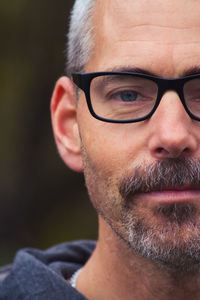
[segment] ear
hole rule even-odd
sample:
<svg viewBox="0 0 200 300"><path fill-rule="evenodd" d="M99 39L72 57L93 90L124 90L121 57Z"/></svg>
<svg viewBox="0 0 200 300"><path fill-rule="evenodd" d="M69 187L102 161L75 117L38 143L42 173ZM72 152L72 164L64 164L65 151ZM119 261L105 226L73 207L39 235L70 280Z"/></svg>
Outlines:
<svg viewBox="0 0 200 300"><path fill-rule="evenodd" d="M57 146L59 152L66 165L67 165L72 169L79 172L83 170L82 158L81 153L81 145L78 127L76 116L76 99L75 90L72 82L69 78L65 77L61 77L57 82L52 96L51 103L51 111L52 123L54 134L55 139Z"/></svg>

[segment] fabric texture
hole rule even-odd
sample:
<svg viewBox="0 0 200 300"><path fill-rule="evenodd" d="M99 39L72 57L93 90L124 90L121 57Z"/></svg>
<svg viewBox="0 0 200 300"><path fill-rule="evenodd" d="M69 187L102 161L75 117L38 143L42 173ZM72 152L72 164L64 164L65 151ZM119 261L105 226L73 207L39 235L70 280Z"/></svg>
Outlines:
<svg viewBox="0 0 200 300"><path fill-rule="evenodd" d="M0 300L85 300L86 298L82 295L67 282L67 279L71 278L74 272L80 268L86 263L93 251L97 243L93 241L73 241L75 242L63 243L43 251L29 248L20 250L16 255L13 265L0 268Z"/></svg>

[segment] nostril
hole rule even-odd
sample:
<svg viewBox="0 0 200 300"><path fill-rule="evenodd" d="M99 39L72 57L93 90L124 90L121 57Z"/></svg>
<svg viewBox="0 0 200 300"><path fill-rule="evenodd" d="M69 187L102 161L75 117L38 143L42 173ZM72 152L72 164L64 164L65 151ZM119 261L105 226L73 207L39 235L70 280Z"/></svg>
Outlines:
<svg viewBox="0 0 200 300"><path fill-rule="evenodd" d="M157 147L157 152L160 153L164 150L162 149L164 148L160 147L158 149Z"/></svg>
<svg viewBox="0 0 200 300"><path fill-rule="evenodd" d="M166 154L167 151L162 147L158 147L157 150L158 155L159 154L163 154L161 153Z"/></svg>
<svg viewBox="0 0 200 300"><path fill-rule="evenodd" d="M165 149L164 147L157 147L156 150L157 155L160 157L166 157L170 158L174 157L174 158L179 156L183 154L188 155L186 154L190 153L190 149L187 147L186 147L182 149L181 149L174 147L173 149L173 147L169 149Z"/></svg>
<svg viewBox="0 0 200 300"><path fill-rule="evenodd" d="M157 148L156 149L155 153L159 158L163 158L170 157L170 151L169 151L163 147L159 147Z"/></svg>
<svg viewBox="0 0 200 300"><path fill-rule="evenodd" d="M185 147L182 152L187 154L188 153L190 152L190 149L187 147Z"/></svg>

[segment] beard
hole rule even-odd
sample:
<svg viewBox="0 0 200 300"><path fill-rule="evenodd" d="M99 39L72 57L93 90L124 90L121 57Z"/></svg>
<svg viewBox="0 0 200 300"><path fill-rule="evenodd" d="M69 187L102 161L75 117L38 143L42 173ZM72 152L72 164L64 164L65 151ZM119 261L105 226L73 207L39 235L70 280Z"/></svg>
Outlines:
<svg viewBox="0 0 200 300"><path fill-rule="evenodd" d="M157 162L151 165L144 165L136 167L131 171L124 173L119 177L115 179L107 172L98 170L93 166L84 152L83 155L85 163L85 176L89 194L92 202L99 215L103 218L116 234L122 240L135 252L141 256L151 261L161 268L165 268L169 272L179 276L199 270L200 262L200 211L198 203L185 202L180 203L164 204L155 203L149 206L143 201L138 200L138 194L175 188L186 185L199 190L200 178L200 162L192 159L171 159Z"/></svg>

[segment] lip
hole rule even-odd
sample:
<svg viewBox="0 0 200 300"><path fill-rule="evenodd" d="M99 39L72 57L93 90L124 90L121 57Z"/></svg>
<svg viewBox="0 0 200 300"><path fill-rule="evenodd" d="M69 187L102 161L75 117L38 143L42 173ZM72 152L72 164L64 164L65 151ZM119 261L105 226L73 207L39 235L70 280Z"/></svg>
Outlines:
<svg viewBox="0 0 200 300"><path fill-rule="evenodd" d="M192 202L199 201L200 199L200 188L180 187L174 187L176 188L171 188L165 189L161 191L155 191L144 193L140 193L139 196L150 201L152 201L160 203L171 203Z"/></svg>

